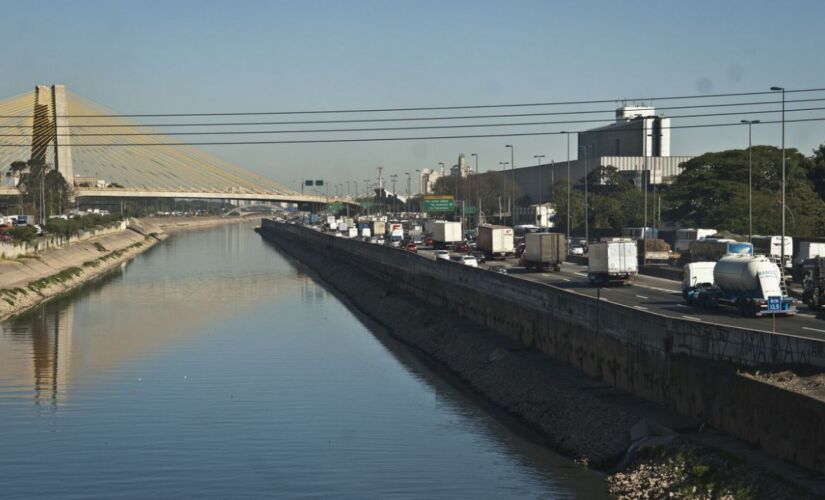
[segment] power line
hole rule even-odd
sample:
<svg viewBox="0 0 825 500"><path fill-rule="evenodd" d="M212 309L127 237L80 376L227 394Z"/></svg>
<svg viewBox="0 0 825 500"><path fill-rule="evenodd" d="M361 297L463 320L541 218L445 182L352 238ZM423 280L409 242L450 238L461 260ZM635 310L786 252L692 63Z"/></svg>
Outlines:
<svg viewBox="0 0 825 500"><path fill-rule="evenodd" d="M622 98L568 101L477 105L386 108L358 109L344 109L293 111L230 112L194 113L119 114L101 115L62 115L69 118L106 117L185 117L208 116L250 116L273 115L327 114L370 113L410 111L456 110L467 109L482 109L553 106L612 103L627 101L652 101L719 98L720 97L738 97L774 94L774 91L760 91L756 92L745 92L695 95ZM799 93L825 91L825 88L809 88L803 89L785 90L786 93ZM0 115L0 118L28 118L32 115Z"/></svg>
<svg viewBox="0 0 825 500"><path fill-rule="evenodd" d="M496 128L501 127L555 125L593 123L603 123L604 119L586 119L584 120L576 120L533 122L490 123L480 124L438 125L391 127L344 128L324 129L270 130L235 131L168 132L152 132L96 133L68 133L54 134L58 137L112 137L135 136L183 136L206 135L248 135L322 133L336 133L359 132L412 130L478 128ZM758 110L754 111L746 111L684 115L675 115L667 117L675 119L721 117L722 116L778 113L780 110ZM786 113L817 111L825 110L825 107L785 109ZM28 137L32 134L0 134L0 137ZM625 123L633 123L631 120Z"/></svg>
<svg viewBox="0 0 825 500"><path fill-rule="evenodd" d="M476 134L444 136L391 137L315 139L272 141L239 141L189 142L139 143L128 143L68 144L61 147L148 147L234 145L296 144L331 143L380 142L422 140L461 139L530 136L573 134L586 131L551 131L491 134ZM661 127L662 130L702 128L744 126L741 122L681 125ZM825 117L785 120L785 123L817 122L825 121ZM760 121L756 126L782 123L781 120ZM14 144L0 143L0 147L27 147L23 144ZM592 130L588 132L600 133L609 131Z"/></svg>
<svg viewBox="0 0 825 500"><path fill-rule="evenodd" d="M86 124L54 125L55 128L149 128L172 127L262 126L267 125L294 125L317 124L352 123L389 122L481 119L544 116L593 114L613 114L615 109L609 110L584 110L557 112L523 113L509 114L424 117L379 118L326 120L271 121L259 122L167 123L145 124L136 123L124 124ZM711 108L740 106L778 104L782 101L757 101L753 102L708 104L664 107L656 107L657 111L666 110ZM786 104L825 101L825 98L812 98L809 99L785 100ZM30 129L31 125L0 125L0 129ZM104 117L106 115L93 115L98 118ZM777 110L772 112L781 112Z"/></svg>

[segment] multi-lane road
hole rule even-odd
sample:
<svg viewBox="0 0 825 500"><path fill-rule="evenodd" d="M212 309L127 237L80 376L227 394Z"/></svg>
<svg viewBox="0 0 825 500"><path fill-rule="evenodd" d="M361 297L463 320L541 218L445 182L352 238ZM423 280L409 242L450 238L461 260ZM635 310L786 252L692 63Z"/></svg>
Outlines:
<svg viewBox="0 0 825 500"><path fill-rule="evenodd" d="M624 305L652 313L687 320L789 334L802 337L825 340L825 312L817 315L802 305L795 316L779 316L774 320L770 317L753 318L741 316L731 308L709 309L686 305L681 294L681 282L643 275L636 277L631 286L596 287L591 285L587 277L587 266L564 262L559 272L532 272L518 266L516 258L503 261L489 261L479 267L490 269L501 266L506 267L509 276L545 284L596 297L598 292L602 300ZM418 250L423 257L435 258L432 250Z"/></svg>

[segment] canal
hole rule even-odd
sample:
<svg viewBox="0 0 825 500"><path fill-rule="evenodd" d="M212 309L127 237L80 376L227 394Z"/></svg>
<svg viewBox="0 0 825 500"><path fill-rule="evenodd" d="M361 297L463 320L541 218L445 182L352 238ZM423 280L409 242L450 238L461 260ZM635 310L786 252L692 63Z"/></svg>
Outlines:
<svg viewBox="0 0 825 500"><path fill-rule="evenodd" d="M298 497L602 498L605 494L602 478L537 444L528 431L468 393L466 389L347 308L341 300L254 232L250 223L176 234L118 270L0 326L0 497L112 498L281 496Z"/></svg>

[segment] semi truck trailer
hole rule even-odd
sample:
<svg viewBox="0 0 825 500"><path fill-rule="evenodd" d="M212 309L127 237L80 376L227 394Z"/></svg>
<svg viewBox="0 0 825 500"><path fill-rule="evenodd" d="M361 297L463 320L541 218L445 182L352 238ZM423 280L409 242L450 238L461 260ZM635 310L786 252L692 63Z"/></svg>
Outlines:
<svg viewBox="0 0 825 500"><path fill-rule="evenodd" d="M588 278L592 284L619 284L628 285L632 284L632 280L638 273L638 257L636 241L629 239L616 239L591 244L588 249Z"/></svg>
<svg viewBox="0 0 825 500"><path fill-rule="evenodd" d="M432 223L432 235L433 247L436 249L443 249L452 244L463 240L462 231L460 222L442 221L436 221Z"/></svg>
<svg viewBox="0 0 825 500"><path fill-rule="evenodd" d="M725 306L734 307L742 316L791 315L796 314L796 301L788 296L782 285L782 275L778 266L766 256L733 255L721 258L718 262L697 262L686 264L684 268L683 297L687 303L707 307L716 307Z"/></svg>
<svg viewBox="0 0 825 500"><path fill-rule="evenodd" d="M513 228L506 226L485 224L477 226L477 249L484 252L488 259L500 258L503 259L509 255L513 255L515 250L514 245L514 233Z"/></svg>
<svg viewBox="0 0 825 500"><path fill-rule="evenodd" d="M566 238L564 234L558 233L527 233L525 236L525 250L522 257L522 262L525 268L541 271L551 268L558 272L566 254Z"/></svg>

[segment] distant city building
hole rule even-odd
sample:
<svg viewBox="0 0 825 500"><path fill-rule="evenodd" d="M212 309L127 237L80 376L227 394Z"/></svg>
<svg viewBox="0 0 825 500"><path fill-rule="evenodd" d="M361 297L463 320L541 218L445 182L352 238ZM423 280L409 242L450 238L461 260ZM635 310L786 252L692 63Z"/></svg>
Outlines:
<svg viewBox="0 0 825 500"><path fill-rule="evenodd" d="M419 190L421 194L432 194L434 185L437 180L442 176L441 172L431 169L421 169Z"/></svg>
<svg viewBox="0 0 825 500"><path fill-rule="evenodd" d="M472 169L467 162L464 154L463 153L459 155L457 164L452 166L450 170L450 176L458 176L465 177L469 176L472 171Z"/></svg>

